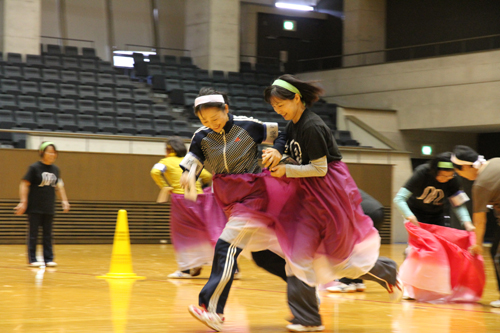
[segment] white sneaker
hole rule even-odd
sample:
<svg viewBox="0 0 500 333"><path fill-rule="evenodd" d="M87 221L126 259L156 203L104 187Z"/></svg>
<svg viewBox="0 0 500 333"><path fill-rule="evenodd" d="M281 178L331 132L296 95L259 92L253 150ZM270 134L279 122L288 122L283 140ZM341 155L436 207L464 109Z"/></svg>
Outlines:
<svg viewBox="0 0 500 333"><path fill-rule="evenodd" d="M389 296L391 302L400 302L403 296L403 284L399 277L399 275L398 274L396 278L397 280L395 285L389 285L389 290L388 288Z"/></svg>
<svg viewBox="0 0 500 333"><path fill-rule="evenodd" d="M47 262L46 265L48 267L56 267L57 265L57 263L52 261L51 262Z"/></svg>
<svg viewBox="0 0 500 333"><path fill-rule="evenodd" d="M355 283L356 291L359 292L364 292L366 289L366 285L363 283Z"/></svg>
<svg viewBox="0 0 500 333"><path fill-rule="evenodd" d="M168 275L167 278L178 279L188 279L193 277L190 274L184 273L180 271L177 271L173 273Z"/></svg>
<svg viewBox="0 0 500 333"><path fill-rule="evenodd" d="M496 308L500 308L500 300L496 300L498 301L494 301L490 303L490 306Z"/></svg>
<svg viewBox="0 0 500 333"><path fill-rule="evenodd" d="M36 261L38 262L32 262L28 264L28 266L33 267L37 267L44 266L45 264L44 262L40 262Z"/></svg>
<svg viewBox="0 0 500 333"><path fill-rule="evenodd" d="M339 282L338 283L332 286L327 288L326 290L333 293L353 293L357 291L356 284L354 283L349 284L349 285Z"/></svg>
<svg viewBox="0 0 500 333"><path fill-rule="evenodd" d="M304 326L300 324L291 324L286 326L286 327L289 331L296 332L319 332L324 330L324 326L323 325L317 326Z"/></svg>
<svg viewBox="0 0 500 333"><path fill-rule="evenodd" d="M222 331L222 326L224 322L224 318L217 314L206 311L205 309L199 308L191 304L188 308L189 311L192 316L210 328L218 332Z"/></svg>

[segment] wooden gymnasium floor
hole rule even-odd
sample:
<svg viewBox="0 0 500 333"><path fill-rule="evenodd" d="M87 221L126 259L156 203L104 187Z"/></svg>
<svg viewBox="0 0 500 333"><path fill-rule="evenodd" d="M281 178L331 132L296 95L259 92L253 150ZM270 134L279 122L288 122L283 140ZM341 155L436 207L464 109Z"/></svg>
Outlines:
<svg viewBox="0 0 500 333"><path fill-rule="evenodd" d="M109 282L94 277L108 272L112 245L55 245L56 259L60 266L55 269L32 269L25 266L25 247L21 245L1 245L0 250L2 261L0 265L0 332L177 332L212 332L188 314L187 305L197 303L197 295L206 281L209 271L205 268L201 278L189 280L167 280L166 275L176 269L172 245L132 245L134 272L148 278L131 283L124 282ZM385 290L371 282L367 282L367 291L363 293L347 294L334 294L322 293L321 312L327 332L373 333L378 332L450 333L465 332L469 333L500 332L500 309L490 308L488 303L498 298L490 257L488 253L485 258L488 279L484 295L479 304L428 304L405 301L399 304L390 303ZM286 304L285 283L256 267L252 262L242 258L240 262L243 276L241 280L234 282L226 310L225 332L286 332L284 319L289 313ZM383 245L382 254L391 257L401 264L404 245Z"/></svg>

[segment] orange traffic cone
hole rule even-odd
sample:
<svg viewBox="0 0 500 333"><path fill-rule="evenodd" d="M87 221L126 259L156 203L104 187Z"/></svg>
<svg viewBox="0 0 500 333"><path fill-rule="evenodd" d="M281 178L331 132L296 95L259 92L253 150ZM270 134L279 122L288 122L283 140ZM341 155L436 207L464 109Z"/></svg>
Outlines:
<svg viewBox="0 0 500 333"><path fill-rule="evenodd" d="M133 273L131 255L129 234L127 214L127 210L119 210L114 238L110 270L106 275L96 277L99 278L109 278L132 279L145 279L145 277L139 276Z"/></svg>

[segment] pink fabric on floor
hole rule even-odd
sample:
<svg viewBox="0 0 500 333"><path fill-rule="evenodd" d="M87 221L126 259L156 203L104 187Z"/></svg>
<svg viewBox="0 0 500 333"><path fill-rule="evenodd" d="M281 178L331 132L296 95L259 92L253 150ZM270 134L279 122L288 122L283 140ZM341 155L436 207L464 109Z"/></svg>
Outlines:
<svg viewBox="0 0 500 333"><path fill-rule="evenodd" d="M400 275L409 296L423 302L474 302L480 299L485 285L485 276L483 260L482 256L472 256L467 250L475 243L475 235L466 231L434 225L420 223L420 228L410 223L406 223L405 226L409 234L409 243L411 248L407 258L400 267Z"/></svg>
<svg viewBox="0 0 500 333"><path fill-rule="evenodd" d="M373 266L378 257L380 239L371 219L363 213L361 206L361 196L344 162L330 162L326 177L296 178L273 178L267 171L260 174L226 175L215 175L214 180L214 190L216 197L227 216L245 217L275 230L279 243L294 274L308 284L325 283L345 276L355 278L369 271Z"/></svg>
<svg viewBox="0 0 500 333"><path fill-rule="evenodd" d="M214 246L223 230L227 220L222 210L217 203L213 194L206 190L204 194L199 194L196 203L185 199L183 194L171 194L171 218L170 222L171 230L171 236L180 270L183 270L201 266L212 262Z"/></svg>

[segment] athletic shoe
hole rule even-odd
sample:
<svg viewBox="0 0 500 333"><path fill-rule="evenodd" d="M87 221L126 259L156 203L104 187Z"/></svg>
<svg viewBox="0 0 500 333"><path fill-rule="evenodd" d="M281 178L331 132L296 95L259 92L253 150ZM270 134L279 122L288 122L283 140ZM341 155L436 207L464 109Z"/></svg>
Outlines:
<svg viewBox="0 0 500 333"><path fill-rule="evenodd" d="M202 268L203 267L196 267L189 270L190 271L189 274L193 277L199 276L201 274Z"/></svg>
<svg viewBox="0 0 500 333"><path fill-rule="evenodd" d="M192 316L210 328L218 332L222 331L222 326L224 322L224 318L217 314L209 312L202 308L199 308L191 304L188 308L189 311Z"/></svg>
<svg viewBox="0 0 500 333"><path fill-rule="evenodd" d="M408 293L406 287L403 292L403 294L402 299L405 300L415 300L415 299L411 297Z"/></svg>
<svg viewBox="0 0 500 333"><path fill-rule="evenodd" d="M332 286L327 288L326 290L333 293L353 293L357 291L356 284L354 283L349 284L349 285L339 282L338 283Z"/></svg>
<svg viewBox="0 0 500 333"><path fill-rule="evenodd" d="M324 330L324 326L323 325L317 326L304 326L300 324L291 324L286 326L287 329L292 332L319 332Z"/></svg>
<svg viewBox="0 0 500 333"><path fill-rule="evenodd" d="M173 273L168 275L167 278L178 279L187 279L192 278L191 274L180 272L182 271L177 271Z"/></svg>
<svg viewBox="0 0 500 333"><path fill-rule="evenodd" d="M355 283L356 291L359 292L364 292L366 289L366 285L363 283Z"/></svg>
<svg viewBox="0 0 500 333"><path fill-rule="evenodd" d="M47 262L46 265L48 267L56 267L57 265L57 263L52 261L51 262Z"/></svg>
<svg viewBox="0 0 500 333"><path fill-rule="evenodd" d="M28 264L28 266L33 267L37 267L44 266L45 264L44 262L40 262L36 261L38 262L32 262Z"/></svg>
<svg viewBox="0 0 500 333"><path fill-rule="evenodd" d="M397 275L396 280L397 280L395 285L389 285L388 289L389 295L391 302L400 302L403 296L403 284L399 277L399 275Z"/></svg>
<svg viewBox="0 0 500 333"><path fill-rule="evenodd" d="M498 301L494 301L490 303L490 306L496 308L500 308L500 300L496 300Z"/></svg>

